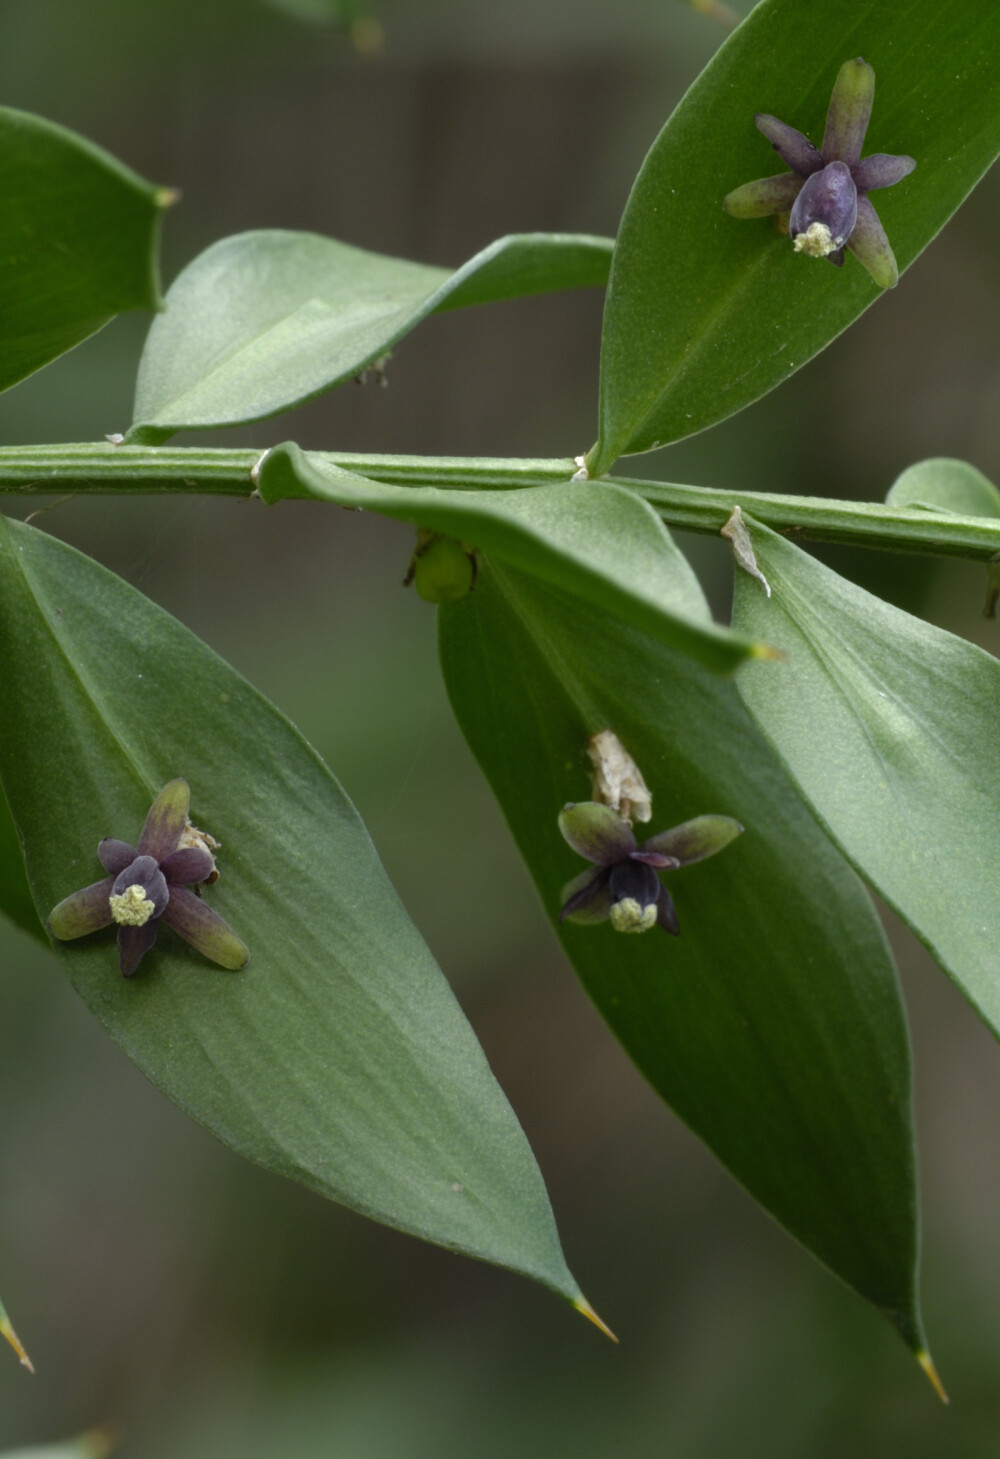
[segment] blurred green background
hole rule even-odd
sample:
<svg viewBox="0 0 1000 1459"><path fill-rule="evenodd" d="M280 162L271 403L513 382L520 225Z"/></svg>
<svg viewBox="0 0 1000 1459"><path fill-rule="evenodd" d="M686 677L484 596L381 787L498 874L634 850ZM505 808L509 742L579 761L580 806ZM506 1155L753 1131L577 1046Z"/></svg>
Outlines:
<svg viewBox="0 0 1000 1459"><path fill-rule="evenodd" d="M529 1136L548 1184L570 1266L623 1343L616 1349L545 1291L377 1227L242 1163L155 1093L88 1016L49 956L10 928L0 928L0 1291L39 1371L33 1380L0 1352L0 1448L50 1441L109 1419L120 1429L125 1459L449 1459L453 1456L776 1456L986 1456L997 1452L1000 1357L1000 1053L960 999L904 930L892 928L912 1017L925 1211L925 1308L933 1349L954 1406L942 1410L897 1337L775 1228L641 1082L578 988L448 711L436 668L433 611L401 588L412 536L397 524L304 503L88 499L53 505L39 524L88 551L180 617L275 700L321 751L359 806L401 895L456 989ZM305 228L420 261L456 265L503 232L549 228L612 234L645 147L725 33L680 0L371 0L385 36L293 19L315 0L7 0L0 11L0 100L75 128L184 200L165 220L165 282L215 238L250 227ZM998 186L991 176L893 294L783 389L715 431L633 464L658 478L862 498L880 498L901 468L928 455L961 455L1000 480ZM308 447L445 453L575 455L594 441L601 299L569 294L432 318L396 351L387 389L347 387L289 417L215 439L258 448L292 436ZM128 317L0 400L0 441L94 440L129 424L132 381L148 319ZM999 629L978 617L986 583L980 567L824 550L826 560L887 598L996 650ZM719 543L685 540L719 615L727 613L729 567ZM5 507L23 517L40 503L10 498ZM991 856L993 827L969 827Z"/></svg>

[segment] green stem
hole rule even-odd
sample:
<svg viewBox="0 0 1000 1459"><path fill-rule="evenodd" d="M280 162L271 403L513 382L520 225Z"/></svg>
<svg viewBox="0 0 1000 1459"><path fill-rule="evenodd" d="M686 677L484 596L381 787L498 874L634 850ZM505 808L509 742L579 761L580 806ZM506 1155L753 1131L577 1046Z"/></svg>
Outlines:
<svg viewBox="0 0 1000 1459"><path fill-rule="evenodd" d="M786 536L901 552L964 557L990 561L1000 553L1000 519L962 516L915 507L903 508L877 503L717 489L608 477L649 501L668 525L678 529L717 534L738 504L743 512Z"/></svg>
<svg viewBox="0 0 1000 1459"><path fill-rule="evenodd" d="M154 494L176 492L249 496L253 490L252 471L264 454L261 450L117 445L103 442L42 446L0 447L0 493L43 493ZM337 452L310 453L354 472L386 483L413 486L435 485L463 489L510 489L536 486L567 479L577 469L571 460L448 458Z"/></svg>
<svg viewBox="0 0 1000 1459"><path fill-rule="evenodd" d="M966 557L988 561L1000 553L1000 520L957 516L913 508L897 508L879 504L670 484L613 476L605 479L648 500L669 527L717 535L735 507L785 535L889 550ZM186 492L248 496L253 490L251 472L262 454L258 451L191 447L116 446L105 443L0 448L0 493L42 494L77 492L116 493ZM575 464L567 459L448 458L329 452L315 454L344 468L388 484L472 490L518 489L565 481L569 492Z"/></svg>

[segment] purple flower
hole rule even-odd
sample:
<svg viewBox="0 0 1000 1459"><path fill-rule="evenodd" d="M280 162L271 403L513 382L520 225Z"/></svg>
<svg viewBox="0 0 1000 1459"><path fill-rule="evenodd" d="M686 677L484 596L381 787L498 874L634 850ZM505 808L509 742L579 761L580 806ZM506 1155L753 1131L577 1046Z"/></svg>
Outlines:
<svg viewBox="0 0 1000 1459"><path fill-rule="evenodd" d="M190 790L186 781L178 778L168 783L152 803L136 847L112 838L104 838L96 851L108 876L60 901L49 916L46 927L54 938L69 941L117 923L120 965L123 976L131 977L156 939L161 919L209 959L231 971L245 967L250 952L225 921L189 888L215 880L215 862L206 842L211 839L189 831ZM181 844L186 838L196 844Z"/></svg>
<svg viewBox="0 0 1000 1459"><path fill-rule="evenodd" d="M822 145L818 150L803 134L768 114L757 114L754 122L792 172L748 183L727 195L722 206L737 219L789 213L788 230L797 251L842 265L846 245L881 288L895 287L899 272L891 247L868 195L871 190L891 186L913 171L917 163L906 155L874 154L861 160L861 152L874 98L874 70L859 57L844 63L834 84Z"/></svg>
<svg viewBox="0 0 1000 1459"><path fill-rule="evenodd" d="M596 922L608 919L617 932L643 932L657 925L675 936L680 932L673 902L657 873L699 861L720 851L744 829L737 821L728 816L704 815L674 827L638 844L630 826L609 807L593 801L567 805L559 815L559 828L573 850L595 864L563 888L564 903L558 921Z"/></svg>

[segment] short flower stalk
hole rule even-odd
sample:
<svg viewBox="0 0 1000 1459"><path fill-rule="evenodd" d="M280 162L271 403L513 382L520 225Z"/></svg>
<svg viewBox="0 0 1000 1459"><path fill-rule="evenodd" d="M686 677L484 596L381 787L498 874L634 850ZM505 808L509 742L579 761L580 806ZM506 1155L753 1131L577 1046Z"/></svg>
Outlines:
<svg viewBox="0 0 1000 1459"><path fill-rule="evenodd" d="M788 233L797 252L843 265L845 247L852 251L880 288L892 288L898 281L898 270L892 249L868 193L893 185L913 171L917 163L907 155L875 154L860 158L874 99L874 70L861 57L844 63L834 84L821 148L817 148L800 132L768 114L758 113L754 122L792 172L747 183L727 195L722 206L734 217L746 219L788 214Z"/></svg>
<svg viewBox="0 0 1000 1459"><path fill-rule="evenodd" d="M189 834L190 791L186 781L177 778L167 784L153 802L136 846L108 837L99 843L97 854L108 876L64 898L53 910L46 923L50 934L60 940L74 940L116 924L121 974L133 977L143 957L155 944L161 920L213 962L232 971L246 966L250 951L222 917L204 903L193 888L215 881L217 874L207 837Z"/></svg>
<svg viewBox="0 0 1000 1459"><path fill-rule="evenodd" d="M595 802L568 804L559 815L559 828L571 848L594 865L565 886L559 919L583 923L610 922L615 931L630 933L646 932L657 926L676 937L680 931L673 900L659 878L660 873L700 861L719 852L744 830L734 818L718 815L699 816L638 843L630 825L608 806Z"/></svg>

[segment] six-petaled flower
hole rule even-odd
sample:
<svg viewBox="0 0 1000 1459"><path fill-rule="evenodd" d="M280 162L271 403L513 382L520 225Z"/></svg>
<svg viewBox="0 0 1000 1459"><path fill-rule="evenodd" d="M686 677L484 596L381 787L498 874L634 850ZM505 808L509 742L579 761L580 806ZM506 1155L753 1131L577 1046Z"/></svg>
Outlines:
<svg viewBox="0 0 1000 1459"><path fill-rule="evenodd" d="M680 932L673 902L657 873L687 865L717 853L742 832L743 827L730 816L702 815L638 843L629 824L607 806L593 801L566 805L559 817L559 828L570 846L594 865L563 888L564 903L558 919L582 922L609 920L616 931L643 932L657 925L675 936Z"/></svg>
<svg viewBox="0 0 1000 1459"><path fill-rule="evenodd" d="M168 783L152 803L136 847L110 837L99 843L97 854L108 876L63 899L53 910L47 921L48 931L59 940L73 940L117 923L120 967L125 977L133 976L146 952L154 945L161 919L211 961L234 971L246 965L250 952L238 936L191 888L213 878L215 861L203 838L195 845L181 844L189 821L190 791L186 781L177 778Z"/></svg>
<svg viewBox="0 0 1000 1459"><path fill-rule="evenodd" d="M800 132L766 113L757 114L754 122L792 172L747 183L727 195L722 206L738 219L789 213L788 231L797 251L842 265L846 245L881 288L893 287L898 281L898 270L891 246L868 195L872 190L891 186L913 171L917 163L906 155L876 154L860 158L874 98L874 70L859 57L842 65L833 89L822 144L818 149Z"/></svg>

